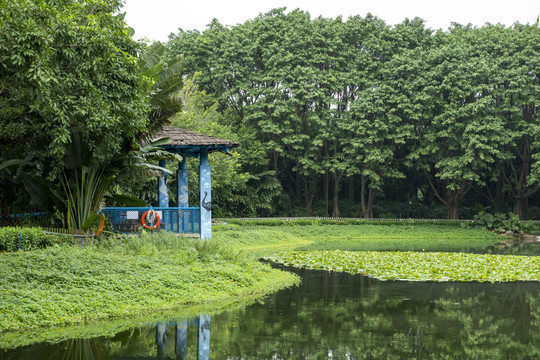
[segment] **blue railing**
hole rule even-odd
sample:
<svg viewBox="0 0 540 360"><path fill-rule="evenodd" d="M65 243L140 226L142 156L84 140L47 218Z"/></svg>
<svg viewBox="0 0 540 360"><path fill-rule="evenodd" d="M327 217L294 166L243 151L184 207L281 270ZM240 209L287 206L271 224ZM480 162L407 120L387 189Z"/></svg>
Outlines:
<svg viewBox="0 0 540 360"><path fill-rule="evenodd" d="M177 233L191 233L196 234L200 233L200 208L190 207L152 207L153 210L157 212L161 219L161 223L159 229ZM141 224L141 218L144 213L150 209L150 207L109 207L101 211L111 223L113 232L127 233L139 231Z"/></svg>

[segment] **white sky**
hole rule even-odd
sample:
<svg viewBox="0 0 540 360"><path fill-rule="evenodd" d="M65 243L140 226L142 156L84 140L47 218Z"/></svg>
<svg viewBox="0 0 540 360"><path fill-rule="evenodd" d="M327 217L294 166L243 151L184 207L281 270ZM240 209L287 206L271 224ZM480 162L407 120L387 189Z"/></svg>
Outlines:
<svg viewBox="0 0 540 360"><path fill-rule="evenodd" d="M332 0L186 0L126 0L122 12L126 12L126 22L136 30L135 39L142 39L167 41L168 34L177 32L178 28L186 30L204 30L214 17L224 25L237 25L277 7L287 7L287 11L299 8L310 13L312 18L320 16L331 18L342 15L345 19L352 15L364 16L369 12L384 20L388 24L400 23L406 18L422 17L426 22L427 27L446 30L452 22L482 26L487 22L504 24L508 26L517 21L523 24L535 22L540 13L540 0Z"/></svg>

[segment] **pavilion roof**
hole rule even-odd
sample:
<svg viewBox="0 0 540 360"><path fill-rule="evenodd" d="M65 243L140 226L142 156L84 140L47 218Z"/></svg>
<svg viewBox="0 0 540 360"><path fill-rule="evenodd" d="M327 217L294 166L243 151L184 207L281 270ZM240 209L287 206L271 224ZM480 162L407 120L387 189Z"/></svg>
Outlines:
<svg viewBox="0 0 540 360"><path fill-rule="evenodd" d="M224 151L226 152L231 148L239 146L239 144L232 141L198 133L193 131L168 126L165 127L153 136L157 138L167 137L171 140L169 144L161 146L166 150L177 153L182 152L196 157L202 147L207 147L209 152L220 151Z"/></svg>

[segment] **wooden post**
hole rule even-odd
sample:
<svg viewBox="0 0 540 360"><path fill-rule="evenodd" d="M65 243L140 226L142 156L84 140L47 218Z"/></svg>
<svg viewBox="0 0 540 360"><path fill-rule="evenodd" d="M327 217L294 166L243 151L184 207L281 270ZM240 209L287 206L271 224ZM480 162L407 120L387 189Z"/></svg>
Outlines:
<svg viewBox="0 0 540 360"><path fill-rule="evenodd" d="M188 178L188 173L186 161L186 155L182 153L183 160L179 164L179 168L177 172L178 183L177 190L178 207L189 207Z"/></svg>
<svg viewBox="0 0 540 360"><path fill-rule="evenodd" d="M211 211L212 204L211 203L211 169L208 162L208 148L202 146L200 154L199 179L200 203L200 235L201 239L211 239L211 224L212 220Z"/></svg>
<svg viewBox="0 0 540 360"><path fill-rule="evenodd" d="M178 207L189 207L189 196L188 173L186 159L186 155L182 154L183 159L179 164L179 168L177 172L178 185L177 188L177 201ZM183 233L188 232L189 216L189 212L180 211L178 215L178 232Z"/></svg>
<svg viewBox="0 0 540 360"><path fill-rule="evenodd" d="M167 324L164 322L158 322L156 328L156 337L157 355L158 359L164 359L165 351L165 346L167 342L166 333L167 328Z"/></svg>
<svg viewBox="0 0 540 360"><path fill-rule="evenodd" d="M162 175L158 177L158 207L169 207L168 184L168 174L162 171ZM166 161L164 160L160 160L159 162L159 166L165 168L166 168Z"/></svg>
<svg viewBox="0 0 540 360"><path fill-rule="evenodd" d="M210 344L210 315L200 315L198 323L198 331L199 329L198 338L198 353L197 360L209 360Z"/></svg>
<svg viewBox="0 0 540 360"><path fill-rule="evenodd" d="M177 323L176 328L176 333L175 352L178 360L185 360L187 351L187 321L182 321L181 324Z"/></svg>

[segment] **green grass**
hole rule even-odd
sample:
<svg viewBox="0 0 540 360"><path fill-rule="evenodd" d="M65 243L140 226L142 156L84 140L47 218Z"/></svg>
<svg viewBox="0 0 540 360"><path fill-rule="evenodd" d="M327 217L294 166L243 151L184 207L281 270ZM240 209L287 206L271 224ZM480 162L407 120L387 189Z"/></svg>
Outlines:
<svg viewBox="0 0 540 360"><path fill-rule="evenodd" d="M433 281L443 282L452 281L504 282L513 281L540 281L540 258L529 256L497 255L431 252L354 252L334 250L335 251L292 251L268 257L265 259L294 267L332 271L342 271L354 274L361 274L382 280Z"/></svg>
<svg viewBox="0 0 540 360"><path fill-rule="evenodd" d="M267 255L273 251L286 248L308 250L330 250L335 249L357 251L430 251L463 252L472 252L483 253L492 245L504 239L488 230L462 228L458 226L438 225L398 225L392 226L370 225L308 225L306 226L248 226L231 230L223 228L215 232L213 236L237 247L252 250L261 250L254 253L258 255L262 253Z"/></svg>
<svg viewBox="0 0 540 360"><path fill-rule="evenodd" d="M228 246L217 240L203 242L196 240L161 234L154 236L145 235L124 238L120 247L115 240L91 246L55 246L41 250L0 254L0 332L26 329L44 326L79 324L99 320L145 316L151 313L169 312L196 304L208 304L260 296L296 283L298 279L293 275L247 259Z"/></svg>

